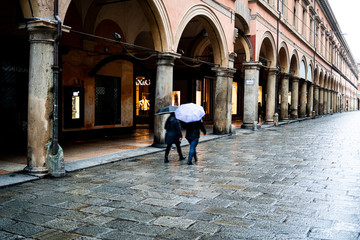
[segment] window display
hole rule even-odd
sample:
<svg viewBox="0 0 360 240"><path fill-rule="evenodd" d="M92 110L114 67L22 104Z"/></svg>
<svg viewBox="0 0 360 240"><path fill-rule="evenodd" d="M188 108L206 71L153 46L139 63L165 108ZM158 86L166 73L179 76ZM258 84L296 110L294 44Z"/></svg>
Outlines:
<svg viewBox="0 0 360 240"><path fill-rule="evenodd" d="M80 117L80 100L79 91L75 91L77 92L73 92L72 101L72 119L79 119Z"/></svg>
<svg viewBox="0 0 360 240"><path fill-rule="evenodd" d="M180 106L181 101L180 100L180 93L182 92L178 91L173 91L172 96L172 106Z"/></svg>
<svg viewBox="0 0 360 240"><path fill-rule="evenodd" d="M150 98L150 90L151 80L147 79L143 76L139 76L135 78L136 92L136 116L145 116L149 115L149 111L151 107Z"/></svg>
<svg viewBox="0 0 360 240"><path fill-rule="evenodd" d="M236 115L238 111L237 110L238 100L237 102L238 88L238 84L237 82L233 82L232 87L232 106L231 110L233 115Z"/></svg>

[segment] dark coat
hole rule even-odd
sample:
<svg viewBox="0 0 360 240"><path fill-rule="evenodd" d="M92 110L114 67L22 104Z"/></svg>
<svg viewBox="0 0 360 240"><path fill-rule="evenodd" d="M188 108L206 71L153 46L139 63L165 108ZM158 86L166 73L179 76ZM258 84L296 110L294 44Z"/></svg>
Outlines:
<svg viewBox="0 0 360 240"><path fill-rule="evenodd" d="M195 122L185 123L184 127L186 128L186 138L200 138L200 130L205 134L206 134L206 130L202 121L199 121Z"/></svg>
<svg viewBox="0 0 360 240"><path fill-rule="evenodd" d="M175 144L179 142L179 138L182 138L182 135L180 123L175 117L176 116L171 115L167 120L165 124L166 133L165 136L165 140L166 144Z"/></svg>

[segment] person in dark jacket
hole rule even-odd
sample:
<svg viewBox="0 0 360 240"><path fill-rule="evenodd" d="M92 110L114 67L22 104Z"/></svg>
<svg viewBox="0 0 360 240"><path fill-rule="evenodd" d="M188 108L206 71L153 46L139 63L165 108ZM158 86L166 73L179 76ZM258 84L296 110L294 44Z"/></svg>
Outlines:
<svg viewBox="0 0 360 240"><path fill-rule="evenodd" d="M180 148L180 143L182 139L182 135L180 123L175 117L175 113L171 113L166 122L165 125L166 132L165 137L165 142L167 145L165 152L165 158L164 162L167 163L169 162L168 157L172 144L175 144L177 148L177 151L179 155L179 160L184 160L185 158L182 153L181 146Z"/></svg>
<svg viewBox="0 0 360 240"><path fill-rule="evenodd" d="M200 129L206 136L206 130L202 121L203 120L194 122L187 123L185 124L186 132L186 138L188 141L190 145L189 155L188 156L188 160L187 164L190 165L192 165L192 160L193 156L194 158L195 163L197 160L196 147L198 144L200 136Z"/></svg>

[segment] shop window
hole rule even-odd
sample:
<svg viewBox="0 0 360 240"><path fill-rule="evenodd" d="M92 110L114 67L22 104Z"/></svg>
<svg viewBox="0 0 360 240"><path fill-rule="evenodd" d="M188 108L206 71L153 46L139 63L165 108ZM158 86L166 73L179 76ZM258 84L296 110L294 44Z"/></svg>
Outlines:
<svg viewBox="0 0 360 240"><path fill-rule="evenodd" d="M71 87L68 86L64 87L64 128L80 128L84 126L84 88L80 87Z"/></svg>
<svg viewBox="0 0 360 240"><path fill-rule="evenodd" d="M237 115L238 113L238 84L237 82L233 82L232 87L232 105L231 112L232 110L232 115Z"/></svg>
<svg viewBox="0 0 360 240"><path fill-rule="evenodd" d="M152 107L150 101L150 90L151 80L146 78L142 76L138 76L135 80L136 90L136 116L148 116L151 108Z"/></svg>
<svg viewBox="0 0 360 240"><path fill-rule="evenodd" d="M180 100L182 99L180 99L181 93L181 91L173 91L172 98L172 106L180 106L181 102Z"/></svg>
<svg viewBox="0 0 360 240"><path fill-rule="evenodd" d="M121 124L121 78L117 77L105 76L99 76L99 75L95 77L95 125L104 125Z"/></svg>
<svg viewBox="0 0 360 240"><path fill-rule="evenodd" d="M212 103L213 99L213 79L209 77L207 77L202 80L196 80L195 91L195 100L197 105L203 106L204 109L206 114L205 116L205 120L209 120L212 119L213 115Z"/></svg>

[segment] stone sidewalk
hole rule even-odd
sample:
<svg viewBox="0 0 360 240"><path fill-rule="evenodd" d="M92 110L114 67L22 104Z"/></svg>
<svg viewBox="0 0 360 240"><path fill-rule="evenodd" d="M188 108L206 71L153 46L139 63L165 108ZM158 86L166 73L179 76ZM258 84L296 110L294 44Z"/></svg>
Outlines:
<svg viewBox="0 0 360 240"><path fill-rule="evenodd" d="M199 160L195 165L188 166L185 161L177 161L176 150L172 151L169 164L163 164L163 152L151 153L70 173L66 177L58 179L42 179L0 189L0 239L202 239L349 239L360 240L360 126L358 122L360 112L349 112L256 131L240 130L237 135L225 137L201 143L197 147ZM184 152L188 152L188 146L183 146Z"/></svg>

